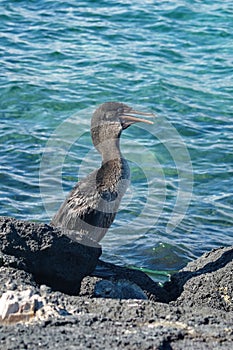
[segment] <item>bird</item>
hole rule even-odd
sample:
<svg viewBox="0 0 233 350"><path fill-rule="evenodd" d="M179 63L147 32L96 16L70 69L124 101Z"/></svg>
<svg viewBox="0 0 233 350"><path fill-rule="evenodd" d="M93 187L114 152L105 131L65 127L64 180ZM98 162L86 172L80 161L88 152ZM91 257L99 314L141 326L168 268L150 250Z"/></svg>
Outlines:
<svg viewBox="0 0 233 350"><path fill-rule="evenodd" d="M91 121L91 134L93 145L101 155L102 161L100 168L96 169L83 179L78 182L68 195L59 209L52 219L50 225L60 229L67 234L75 236L77 232L79 236L87 238L95 242L99 242L105 235L114 220L120 204L121 200L129 185L130 179L130 170L126 159L123 158L120 148L120 138L122 131L126 129L133 124L140 122L151 124L154 123L150 120L138 118L137 115L146 116L150 117L155 115L151 113L140 112L125 104L120 102L105 102L98 107L93 114Z"/></svg>

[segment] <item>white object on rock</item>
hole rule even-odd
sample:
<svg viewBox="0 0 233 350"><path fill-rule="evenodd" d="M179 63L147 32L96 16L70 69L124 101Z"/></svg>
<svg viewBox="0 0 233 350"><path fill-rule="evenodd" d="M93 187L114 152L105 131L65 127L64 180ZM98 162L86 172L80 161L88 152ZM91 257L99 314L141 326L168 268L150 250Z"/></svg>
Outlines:
<svg viewBox="0 0 233 350"><path fill-rule="evenodd" d="M8 291L4 293L0 299L0 321L11 322L27 321L35 315L36 309L36 305L43 304L42 298L37 294L34 293L32 289L28 289L23 291Z"/></svg>

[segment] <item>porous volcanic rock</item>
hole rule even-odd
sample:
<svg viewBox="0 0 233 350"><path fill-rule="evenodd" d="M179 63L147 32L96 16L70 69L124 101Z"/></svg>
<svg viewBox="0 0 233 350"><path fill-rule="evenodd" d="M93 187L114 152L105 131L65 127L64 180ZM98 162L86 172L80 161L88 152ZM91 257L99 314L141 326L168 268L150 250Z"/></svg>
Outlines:
<svg viewBox="0 0 233 350"><path fill-rule="evenodd" d="M233 311L233 247L224 247L215 249L210 252L206 253L198 259L191 262L183 269L179 272L173 275L170 282L166 283L164 287L170 296L171 300L174 300L176 305L185 305L201 307L206 307L206 306L227 311Z"/></svg>
<svg viewBox="0 0 233 350"><path fill-rule="evenodd" d="M1 265L14 267L29 272L33 275L35 281L40 284L46 284L55 290L59 290L68 294L78 295L80 288L81 280L93 271L101 254L101 246L96 242L85 240L85 244L71 240L68 236L53 228L49 225L23 221L7 217L0 217L0 250L2 254Z"/></svg>

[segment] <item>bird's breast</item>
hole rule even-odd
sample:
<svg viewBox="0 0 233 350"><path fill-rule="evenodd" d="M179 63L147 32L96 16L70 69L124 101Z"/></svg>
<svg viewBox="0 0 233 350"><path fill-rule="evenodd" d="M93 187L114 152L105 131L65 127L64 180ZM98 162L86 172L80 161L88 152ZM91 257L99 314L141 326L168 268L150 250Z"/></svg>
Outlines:
<svg viewBox="0 0 233 350"><path fill-rule="evenodd" d="M128 164L125 159L115 159L117 160L112 160L102 164L101 168L98 170L96 178L96 184L98 192L101 194L101 198L108 202L112 202L117 200L121 200L121 199L128 187L130 178L130 172Z"/></svg>

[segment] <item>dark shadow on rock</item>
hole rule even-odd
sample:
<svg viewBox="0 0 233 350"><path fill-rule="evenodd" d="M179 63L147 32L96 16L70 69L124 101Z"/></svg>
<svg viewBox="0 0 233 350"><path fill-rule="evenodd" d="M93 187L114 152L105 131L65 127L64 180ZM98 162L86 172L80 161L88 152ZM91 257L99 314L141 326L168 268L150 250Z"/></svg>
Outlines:
<svg viewBox="0 0 233 350"><path fill-rule="evenodd" d="M101 246L97 244L93 247L94 243L89 241L90 245L82 244L74 241L64 234L48 225L22 221L7 217L0 217L0 250L2 254L2 266L6 265L30 272L33 276L36 282L40 284L46 284L55 290L74 295L78 295L80 288L81 280L93 271L101 254Z"/></svg>

